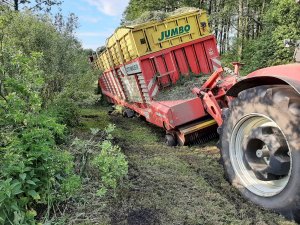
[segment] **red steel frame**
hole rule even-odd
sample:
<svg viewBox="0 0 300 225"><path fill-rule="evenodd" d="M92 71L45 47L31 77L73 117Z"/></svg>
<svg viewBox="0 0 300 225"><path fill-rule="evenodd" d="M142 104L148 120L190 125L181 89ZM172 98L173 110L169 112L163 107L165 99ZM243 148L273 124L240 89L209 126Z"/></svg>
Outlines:
<svg viewBox="0 0 300 225"><path fill-rule="evenodd" d="M122 82L123 77L126 76L121 69L122 65L116 67L104 72L99 79L99 84L103 93L107 98L109 102L122 105L133 110L146 118L146 120L169 131L175 130L179 126L204 117L210 114L220 126L222 122L221 115L221 108L227 105L229 100L225 95L226 91L236 82L236 76L222 77L223 71L219 62L219 54L217 48L215 37L212 35L191 42L140 57L125 64L138 63L140 67L140 71L133 75L138 88L133 91L140 97L141 101L130 102L126 95L125 86ZM167 101L154 101L153 98L158 91L165 86L169 86L176 83L180 78L180 76L187 76L191 72L197 74L210 74L217 68L218 68L204 85L200 88L195 88L193 91L195 97L187 100Z"/></svg>

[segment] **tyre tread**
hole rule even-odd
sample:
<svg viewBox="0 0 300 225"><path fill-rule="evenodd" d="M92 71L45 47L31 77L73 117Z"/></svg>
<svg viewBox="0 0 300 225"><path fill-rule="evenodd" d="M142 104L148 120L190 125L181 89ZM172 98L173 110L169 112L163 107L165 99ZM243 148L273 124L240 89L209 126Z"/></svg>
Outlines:
<svg viewBox="0 0 300 225"><path fill-rule="evenodd" d="M237 97L229 103L229 108L223 109L222 114L223 124L218 128L218 132L220 137L217 147L220 149L222 164L224 168L224 172L225 178L235 186L241 191L243 196L242 189L246 189L235 182L230 175L230 172L227 167L230 162L224 156L224 151L222 148L222 139L227 138L224 134L228 121L231 117L232 112L235 107L238 107L245 103L245 101L253 102L252 98L260 95L263 102L272 104L272 106L276 107L281 110L295 114L295 110L300 113L300 97L298 93L291 87L287 85L266 85L244 90L239 93ZM290 207L284 208L274 208L272 209L280 213L289 219L293 219L300 223L300 200L295 204L293 203ZM300 193L298 190L297 195L299 196L293 196L300 199ZM293 103L297 105L292 110L291 106ZM294 115L297 116L300 118L300 115ZM252 200L248 198L250 201Z"/></svg>

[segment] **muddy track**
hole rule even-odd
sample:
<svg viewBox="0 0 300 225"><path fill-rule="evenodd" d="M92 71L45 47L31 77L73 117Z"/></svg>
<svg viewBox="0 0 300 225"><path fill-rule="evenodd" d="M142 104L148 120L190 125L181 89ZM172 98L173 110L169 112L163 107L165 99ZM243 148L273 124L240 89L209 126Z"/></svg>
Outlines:
<svg viewBox="0 0 300 225"><path fill-rule="evenodd" d="M127 215L127 219L128 225L132 221L133 215L137 215L137 222L143 218L144 212L149 212L151 224L215 224L242 223L242 221L247 220L246 224L278 224L282 218L258 207L244 200L240 195L225 179L222 165L219 162L219 153L215 146L216 140L207 145L178 148L172 148L164 146L163 141L163 132L159 129L138 118L133 119L129 119L118 117L112 117L111 120L124 129L130 131L127 124L130 122L137 126L141 126L145 127L155 136L157 136L157 141L148 145L142 145L130 142L125 138L117 141L123 145L123 148L129 159L130 163L129 178L132 186L129 191L130 195L128 202L140 203L141 198L148 200L152 203L151 207L143 201L136 209L132 208ZM229 210L221 210L227 206ZM208 203L205 209L204 201ZM220 215L218 215L218 207L220 210ZM144 224L135 222L134 224ZM149 221L145 220L146 225Z"/></svg>
<svg viewBox="0 0 300 225"><path fill-rule="evenodd" d="M118 115L106 116L106 108L99 108L96 112L101 112L99 117L94 117L92 112L83 118L83 124L90 127L95 125L102 129L108 123L113 123L117 126L113 141L120 146L126 155L129 162L129 172L127 182L117 192L117 198L108 198L102 201L107 205L100 210L88 206L99 200L91 198L86 205L86 210L93 218L86 217L87 224L140 225L171 225L222 224L292 224L277 214L261 209L243 199L239 194L225 179L222 166L219 162L219 153L215 145L215 141L200 146L182 147L171 148L164 145L163 140L163 131L139 118L128 119ZM109 121L104 124L104 119Z"/></svg>
<svg viewBox="0 0 300 225"><path fill-rule="evenodd" d="M221 195L227 199L227 201L233 205L238 213L242 210L243 204L251 204L241 196L235 188L231 186L224 183L224 180L228 181L227 180L222 170L223 166L219 159L216 164L216 160L211 158L210 156L207 156L206 160L210 162L210 165L213 165L213 168L205 166L200 165L196 162L195 161L195 157L187 156L182 156L181 159L185 161L189 164L191 170L196 172L198 175L202 177L213 190ZM251 212L247 212L248 216L254 217L255 216L253 211L249 211Z"/></svg>

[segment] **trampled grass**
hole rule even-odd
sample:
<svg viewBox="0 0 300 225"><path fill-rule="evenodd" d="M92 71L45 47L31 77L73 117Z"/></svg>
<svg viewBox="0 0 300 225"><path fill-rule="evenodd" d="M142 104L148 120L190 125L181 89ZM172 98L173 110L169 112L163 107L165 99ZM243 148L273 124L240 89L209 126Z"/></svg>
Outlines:
<svg viewBox="0 0 300 225"><path fill-rule="evenodd" d="M201 146L183 147L166 147L163 142L163 131L140 118L125 118L120 115L107 115L108 108L100 108L86 109L82 110L81 126L79 130L83 132L94 126L102 129L110 123L116 124L116 129L113 134L115 143L119 145L125 153L129 162L129 171L128 180L118 191L116 198L109 196L104 199L100 199L95 196L95 190L92 180L86 184L80 199L73 207L69 214L65 215L66 223L73 224L112 224L147 225L158 224L167 225L186 224L190 225L203 224L287 224L293 224L277 214L263 209L243 199L237 191L225 180L222 166L219 162L219 154L214 141Z"/></svg>

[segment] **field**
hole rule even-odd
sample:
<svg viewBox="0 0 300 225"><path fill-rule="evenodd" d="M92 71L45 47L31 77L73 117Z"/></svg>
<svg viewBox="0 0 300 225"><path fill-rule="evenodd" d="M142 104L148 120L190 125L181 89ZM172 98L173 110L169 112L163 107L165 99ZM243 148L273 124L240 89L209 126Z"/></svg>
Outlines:
<svg viewBox="0 0 300 225"><path fill-rule="evenodd" d="M239 194L225 179L222 166L219 162L220 156L218 150L215 146L216 140L201 146L179 147L174 148L165 146L163 142L164 132L148 123L141 118L124 118L120 115L107 115L108 108L101 107L81 110L81 125L73 132L82 137L88 134L89 128L98 128L102 129L110 123L116 124L116 129L113 134L114 140L122 149L126 155L129 162L129 173L127 181L123 183L120 189L112 195L101 199L96 196L96 181L91 180L83 185L83 189L77 198L67 206L58 224L106 224L151 225L158 224L169 225L184 224L188 225L207 224L292 224L277 214L262 209L243 199Z"/></svg>

